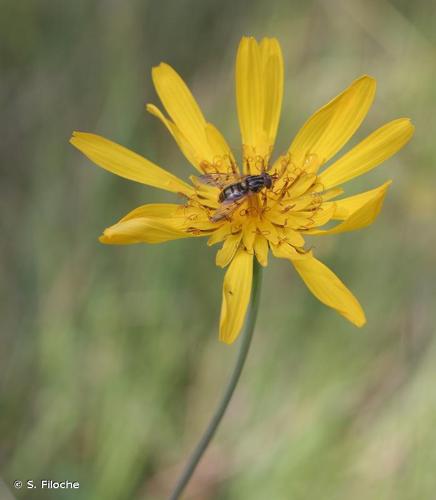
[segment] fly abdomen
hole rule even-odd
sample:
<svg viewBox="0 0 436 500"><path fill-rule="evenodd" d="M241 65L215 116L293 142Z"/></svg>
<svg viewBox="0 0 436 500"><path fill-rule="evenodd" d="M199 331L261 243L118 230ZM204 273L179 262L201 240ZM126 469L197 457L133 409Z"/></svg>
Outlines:
<svg viewBox="0 0 436 500"><path fill-rule="evenodd" d="M219 196L219 201L221 202L226 201L230 201L229 202L238 200L246 195L249 191L248 183L246 181L242 181L228 186L222 190Z"/></svg>

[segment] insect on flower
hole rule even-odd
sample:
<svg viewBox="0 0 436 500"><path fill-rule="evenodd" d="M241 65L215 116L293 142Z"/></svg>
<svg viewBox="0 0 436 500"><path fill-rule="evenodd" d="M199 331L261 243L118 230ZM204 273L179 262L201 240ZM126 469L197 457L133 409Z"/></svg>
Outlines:
<svg viewBox="0 0 436 500"><path fill-rule="evenodd" d="M376 83L373 78L363 75L308 119L284 153L272 160L272 154L280 117L284 83L283 57L278 40L265 37L259 44L253 37L243 37L239 46L236 61L236 100L242 140L242 160L239 166L226 140L213 124L207 122L191 92L175 70L163 63L152 70L153 83L169 117L152 104L147 105L147 110L164 124L185 156L197 171L197 176L191 176L189 184L148 160L96 134L74 132L70 142L98 165L122 177L184 196L183 204L149 204L138 207L104 232L99 241L110 244L155 243L190 237L208 237L208 245L223 243L216 257L217 266L228 267L224 280L220 327L220 340L231 344L240 332L250 299L254 258L263 266L267 266L269 253L290 262L315 297L359 327L366 323L365 315L358 301L341 280L306 247L306 237L330 235L364 228L373 222L380 211L390 182L353 196L342 198L343 184L371 170L393 155L409 141L415 129L408 118L399 118L382 126L335 161L330 162L354 134L364 119L374 99ZM322 227L332 221L338 221L333 227Z"/></svg>
<svg viewBox="0 0 436 500"><path fill-rule="evenodd" d="M217 222L223 219L229 219L232 214L243 201L245 197L258 193L264 188L271 189L275 178L266 172L262 172L257 175L246 175L241 177L237 173L229 174L216 172L218 173L205 174L199 177L200 182L218 187L220 191L218 199L221 205L216 210L210 218L210 221Z"/></svg>

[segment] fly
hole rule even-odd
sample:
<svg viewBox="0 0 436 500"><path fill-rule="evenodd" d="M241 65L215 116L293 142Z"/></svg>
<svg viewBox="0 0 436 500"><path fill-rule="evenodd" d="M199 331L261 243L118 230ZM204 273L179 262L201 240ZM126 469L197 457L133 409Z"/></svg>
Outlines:
<svg viewBox="0 0 436 500"><path fill-rule="evenodd" d="M211 217L211 221L216 222L228 218L245 199L250 195L258 193L264 188L271 189L273 182L273 177L265 171L258 175L251 175L239 176L235 174L213 173L200 176L199 180L204 183L220 188L220 192L218 198L220 205Z"/></svg>

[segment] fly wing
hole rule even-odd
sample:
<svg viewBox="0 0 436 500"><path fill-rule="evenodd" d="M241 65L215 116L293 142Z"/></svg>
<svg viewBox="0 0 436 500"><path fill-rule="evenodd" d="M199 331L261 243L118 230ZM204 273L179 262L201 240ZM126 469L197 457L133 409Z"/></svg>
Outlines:
<svg viewBox="0 0 436 500"><path fill-rule="evenodd" d="M217 222L224 219L228 219L238 207L242 204L245 199L245 196L237 200L224 200L209 219L213 222Z"/></svg>
<svg viewBox="0 0 436 500"><path fill-rule="evenodd" d="M205 174L198 177L198 180L202 183L207 185L211 185L222 189L228 185L240 181L241 177L237 174L231 173L208 173L210 174Z"/></svg>

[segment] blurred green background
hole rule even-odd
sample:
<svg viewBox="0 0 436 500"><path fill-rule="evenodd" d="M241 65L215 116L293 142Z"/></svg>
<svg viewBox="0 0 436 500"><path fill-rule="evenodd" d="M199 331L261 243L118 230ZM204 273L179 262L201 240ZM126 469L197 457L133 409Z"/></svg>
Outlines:
<svg viewBox="0 0 436 500"><path fill-rule="evenodd" d="M186 493L186 499L413 500L436 499L436 340L434 334L436 288L435 189L436 11L427 0L376 1L196 0L168 1L1 1L0 33L1 173L1 325L0 498L100 500L165 499L209 417L232 367L237 349L217 342L217 331L223 273L214 263L215 251L197 239L152 246L105 247L96 241L100 232L138 204L176 200L171 195L120 179L94 166L67 143L72 129L97 132L142 154L185 179L193 172L161 124L145 112L144 102L158 102L151 83L151 67L165 60L185 77L208 118L222 130L237 154L241 154L234 99L234 60L238 41L243 34L276 36L282 44L286 66L285 99L276 153L283 152L306 117L364 72L378 78L377 102L351 144L392 118L410 116L418 132L408 147L380 168L347 185L349 194L375 187L391 177L394 181L381 215L371 228L359 232L313 240L317 254L356 292L368 315L368 325L360 331L315 300L286 261L271 261L265 274L258 324L250 356L229 413ZM80 480L80 490L13 490L14 479Z"/></svg>

